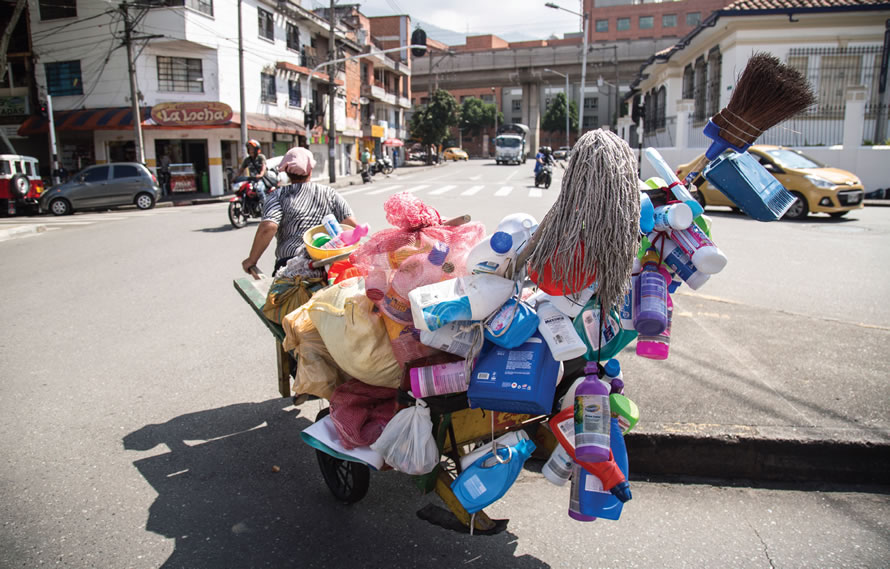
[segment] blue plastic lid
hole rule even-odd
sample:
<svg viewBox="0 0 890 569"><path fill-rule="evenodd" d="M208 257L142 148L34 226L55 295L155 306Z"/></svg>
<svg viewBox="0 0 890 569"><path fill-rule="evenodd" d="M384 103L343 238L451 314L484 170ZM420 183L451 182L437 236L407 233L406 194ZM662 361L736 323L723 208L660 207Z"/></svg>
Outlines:
<svg viewBox="0 0 890 569"><path fill-rule="evenodd" d="M608 360L604 366L605 372L609 377L616 377L621 371L620 362L616 359L612 359Z"/></svg>
<svg viewBox="0 0 890 569"><path fill-rule="evenodd" d="M490 246L496 253L503 254L509 252L513 245L513 241L512 237L509 233L498 231L493 234L490 240Z"/></svg>
<svg viewBox="0 0 890 569"><path fill-rule="evenodd" d="M436 266L440 266L443 265L450 249L445 243L440 242L436 242L432 249L428 255L428 259L430 263Z"/></svg>

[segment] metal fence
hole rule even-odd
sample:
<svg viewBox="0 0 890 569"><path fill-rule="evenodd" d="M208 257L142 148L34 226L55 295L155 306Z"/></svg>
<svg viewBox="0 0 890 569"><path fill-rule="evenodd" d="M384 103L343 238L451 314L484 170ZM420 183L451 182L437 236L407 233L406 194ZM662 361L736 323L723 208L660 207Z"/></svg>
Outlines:
<svg viewBox="0 0 890 569"><path fill-rule="evenodd" d="M650 130L648 127L644 133L643 145L654 147L671 147L675 145L676 137L677 117L673 116L671 117L664 117L660 122L661 124L656 123L656 128Z"/></svg>

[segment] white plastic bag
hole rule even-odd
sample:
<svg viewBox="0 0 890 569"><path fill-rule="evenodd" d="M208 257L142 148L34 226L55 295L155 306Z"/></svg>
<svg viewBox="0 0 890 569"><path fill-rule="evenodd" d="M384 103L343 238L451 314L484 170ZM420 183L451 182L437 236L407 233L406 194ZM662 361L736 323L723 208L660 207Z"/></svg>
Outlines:
<svg viewBox="0 0 890 569"><path fill-rule="evenodd" d="M419 398L416 405L399 411L386 426L376 442L371 445L371 449L381 454L386 462L395 469L408 474L415 475L425 474L433 470L440 460L439 452L432 434L432 423L428 406Z"/></svg>

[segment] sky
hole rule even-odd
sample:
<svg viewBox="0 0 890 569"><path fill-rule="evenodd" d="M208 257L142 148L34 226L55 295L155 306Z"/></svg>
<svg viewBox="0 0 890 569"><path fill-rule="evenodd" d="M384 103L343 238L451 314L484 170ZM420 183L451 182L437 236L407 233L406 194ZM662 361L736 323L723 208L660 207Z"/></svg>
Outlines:
<svg viewBox="0 0 890 569"><path fill-rule="evenodd" d="M408 13L413 24L420 23L430 37L450 45L462 44L466 35L494 34L509 41L518 41L530 39L545 39L556 33L560 38L565 33L580 32L580 17L567 12L546 7L543 0L338 0L339 4L358 3L362 12L368 16L378 16ZM581 12L581 2L577 0L554 0L560 6L575 12ZM327 1L317 0L304 1L304 6L312 8L330 5Z"/></svg>

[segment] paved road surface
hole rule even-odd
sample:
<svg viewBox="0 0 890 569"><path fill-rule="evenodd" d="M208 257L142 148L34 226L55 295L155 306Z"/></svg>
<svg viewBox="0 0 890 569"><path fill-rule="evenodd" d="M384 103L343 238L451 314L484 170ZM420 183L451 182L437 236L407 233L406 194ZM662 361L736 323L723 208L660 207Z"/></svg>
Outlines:
<svg viewBox="0 0 890 569"><path fill-rule="evenodd" d="M323 484L312 453L297 437L318 411L315 402L295 408L276 396L271 336L230 286L253 236L251 229L230 230L224 204L149 212L89 214L96 222L0 243L4 272L0 305L6 325L0 347L3 364L0 392L0 518L0 567L55 565L66 567L420 567L439 566L534 567L882 567L890 556L887 494L864 488L817 487L762 489L634 481L634 497L620 523L575 524L564 515L568 489L550 486L532 466L491 514L512 519L507 533L494 537L466 537L420 522L413 512L434 498L419 496L408 477L393 472L373 475L370 496L352 508L335 504ZM531 167L488 167L474 162L435 169L431 175L394 179L389 185L429 186L415 191L448 214L469 212L491 227L503 214L522 209L541 216L555 197L556 186L539 198L528 197ZM650 413L679 404L695 409L689 389L671 388L679 370L667 366L658 377L633 376L636 393L654 392L661 400L646 404ZM348 196L359 216L382 228L380 205L388 191L369 196L363 191ZM820 333L824 319L812 318L810 327L817 357L829 357L839 329ZM861 369L887 367L883 351L872 362L851 362L846 382L836 373L831 385L854 389ZM716 218L720 246L730 247L733 226L762 227L736 218ZM721 330L723 341L755 333L749 318L731 318L740 327ZM867 209L851 227L885 227L886 221ZM845 271L863 271L854 255L833 259ZM702 311L715 325L728 319L706 307ZM887 423L885 403L878 403L875 421ZM475 185L485 186L473 196L457 197ZM885 336L885 330L838 323ZM723 296L719 278L707 293ZM494 195L507 185L513 188L507 197ZM834 294L849 306L856 304L843 294ZM698 362L701 369L724 362ZM886 390L871 397L886 402ZM429 196L449 184L458 187Z"/></svg>

